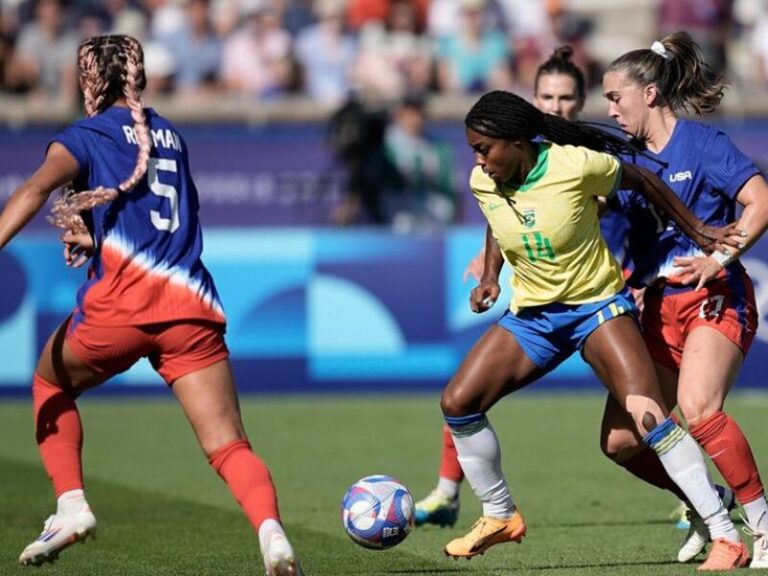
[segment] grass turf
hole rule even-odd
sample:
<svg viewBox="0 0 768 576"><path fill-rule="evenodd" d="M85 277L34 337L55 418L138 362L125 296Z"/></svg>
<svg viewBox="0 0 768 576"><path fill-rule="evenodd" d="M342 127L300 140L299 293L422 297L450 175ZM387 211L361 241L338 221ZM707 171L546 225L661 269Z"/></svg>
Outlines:
<svg viewBox="0 0 768 576"><path fill-rule="evenodd" d="M382 473L393 475L409 486L418 500L435 484L441 438L437 396L244 398L243 413L253 446L269 463L278 488L283 519L308 575L388 575L481 574L624 575L693 574L696 567L673 562L682 535L667 518L677 501L670 495L645 486L602 457L597 446L603 397L524 394L502 401L490 414L504 451L504 465L516 501L528 519L529 531L522 545L501 545L470 561L454 561L442 556L442 545L466 531L481 511L468 486L463 487L461 517L454 529L418 528L398 547L384 552L358 548L343 532L339 516L339 501L349 483L364 475ZM0 414L0 574L113 575L240 575L262 573L257 541L223 483L207 465L179 408L171 400L85 399L80 403L85 429L84 465L90 502L100 521L97 540L66 550L55 564L36 569L17 566L16 559L23 546L36 536L54 505L48 481L37 457L28 402L4 401ZM768 437L763 433L768 405L764 399L734 396L727 405L749 437L764 478L768 478Z"/></svg>

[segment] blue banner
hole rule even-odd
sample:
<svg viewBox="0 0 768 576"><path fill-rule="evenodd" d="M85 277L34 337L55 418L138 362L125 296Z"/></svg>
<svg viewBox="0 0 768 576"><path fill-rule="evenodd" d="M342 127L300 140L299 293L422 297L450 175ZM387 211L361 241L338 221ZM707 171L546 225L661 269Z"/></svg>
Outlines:
<svg viewBox="0 0 768 576"><path fill-rule="evenodd" d="M397 235L376 229L347 231L314 228L218 229L206 231L204 260L215 278L228 316L227 340L241 391L276 392L438 390L444 386L474 342L501 313L508 298L506 281L503 295L492 310L480 316L469 311L468 298L474 281L462 282L463 269L482 244L484 228L476 226L457 227L441 235ZM70 270L63 265L60 245L54 233L23 233L0 256L0 392L17 393L27 389L39 352L53 329L66 318L73 307L76 290L85 277L85 270ZM737 386L768 388L768 326L762 324ZM565 386L580 389L600 389L590 370L576 354L555 372L533 387L540 389ZM754 280L761 319L768 313L768 241L762 241L751 250L745 263ZM103 387L104 391L162 390L163 383L144 360Z"/></svg>

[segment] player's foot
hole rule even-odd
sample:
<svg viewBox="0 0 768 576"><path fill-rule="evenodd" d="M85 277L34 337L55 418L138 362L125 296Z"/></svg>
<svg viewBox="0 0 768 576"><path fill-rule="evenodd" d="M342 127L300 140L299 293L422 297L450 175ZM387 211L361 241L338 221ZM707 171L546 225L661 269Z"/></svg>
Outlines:
<svg viewBox="0 0 768 576"><path fill-rule="evenodd" d="M690 562L704 550L711 539L709 530L705 522L697 512L692 509L688 509L686 514L689 522L689 529L681 547L678 552L677 560L682 563ZM726 487L717 486L719 492L724 506L729 512L735 507L736 503L733 491Z"/></svg>
<svg viewBox="0 0 768 576"><path fill-rule="evenodd" d="M690 527L690 522L687 514L689 510L687 503L681 500L679 504L670 515L669 518L676 523L676 528L682 530L688 530Z"/></svg>
<svg viewBox="0 0 768 576"><path fill-rule="evenodd" d="M750 568L761 569L768 569L768 532L762 532L752 529L745 521L745 526L743 527L743 531L754 538L752 558L750 564Z"/></svg>
<svg viewBox="0 0 768 576"><path fill-rule="evenodd" d="M489 517L482 517L474 524L469 533L462 537L453 540L446 545L444 551L447 556L457 558L461 557L470 558L483 553L493 545L514 541L520 543L527 529L523 516L518 509L509 519L500 519Z"/></svg>
<svg viewBox="0 0 768 576"><path fill-rule="evenodd" d="M429 495L415 504L415 513L414 517L416 526L427 524L435 524L441 527L452 527L457 521L459 509L459 501L458 496L451 498L447 497L440 489L434 489Z"/></svg>
<svg viewBox="0 0 768 576"><path fill-rule="evenodd" d="M293 549L284 533L275 531L269 537L266 546L262 551L265 569L267 576L304 576Z"/></svg>
<svg viewBox="0 0 768 576"><path fill-rule="evenodd" d="M19 558L19 562L24 565L38 565L55 560L61 551L73 544L95 534L97 521L89 508L85 507L77 513L65 515L61 514L52 515L46 520L43 530L36 540L29 544L22 552Z"/></svg>
<svg viewBox="0 0 768 576"><path fill-rule="evenodd" d="M743 542L735 543L725 539L718 538L714 540L713 545L705 562L698 567L698 571L724 571L746 566L749 560L749 555L747 547Z"/></svg>

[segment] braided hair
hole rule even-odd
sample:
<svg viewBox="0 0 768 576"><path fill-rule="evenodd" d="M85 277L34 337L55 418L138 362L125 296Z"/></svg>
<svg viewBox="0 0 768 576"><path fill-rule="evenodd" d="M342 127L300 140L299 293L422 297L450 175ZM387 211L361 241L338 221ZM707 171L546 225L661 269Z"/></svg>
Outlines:
<svg viewBox="0 0 768 576"><path fill-rule="evenodd" d="M640 152L638 146L624 137L609 133L592 124L576 121L571 121L552 115L543 113L530 103L514 93L498 90L487 93L480 98L470 110L465 119L465 126L470 129L487 137L509 141L530 140L540 135L555 144L581 146L615 155L626 154L636 154Z"/></svg>
<svg viewBox="0 0 768 576"><path fill-rule="evenodd" d="M111 106L120 98L125 98L133 119L139 149L136 164L132 173L116 189L99 186L95 189L75 193L67 192L54 202L50 219L53 225L78 233L88 231L79 213L114 200L120 192L128 192L139 182L146 172L152 144L140 96L146 85L143 51L139 41L127 35L109 35L89 38L82 42L78 48L77 67L84 99L86 117L96 116Z"/></svg>

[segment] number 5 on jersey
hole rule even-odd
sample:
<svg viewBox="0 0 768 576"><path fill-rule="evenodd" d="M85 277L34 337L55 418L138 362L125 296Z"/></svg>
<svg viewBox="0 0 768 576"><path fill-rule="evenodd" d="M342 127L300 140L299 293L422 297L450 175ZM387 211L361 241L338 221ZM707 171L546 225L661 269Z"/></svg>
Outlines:
<svg viewBox="0 0 768 576"><path fill-rule="evenodd" d="M169 199L171 216L167 218L161 216L159 211L155 210L150 211L151 222L158 230L171 232L172 233L179 228L180 223L179 214L179 206L178 191L174 186L166 184L160 182L158 172L163 171L177 173L177 163L174 159L154 158L149 158L148 163L147 176L150 190L155 195Z"/></svg>

